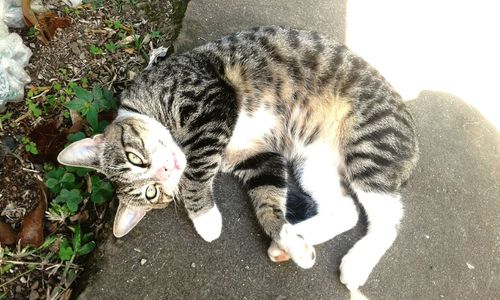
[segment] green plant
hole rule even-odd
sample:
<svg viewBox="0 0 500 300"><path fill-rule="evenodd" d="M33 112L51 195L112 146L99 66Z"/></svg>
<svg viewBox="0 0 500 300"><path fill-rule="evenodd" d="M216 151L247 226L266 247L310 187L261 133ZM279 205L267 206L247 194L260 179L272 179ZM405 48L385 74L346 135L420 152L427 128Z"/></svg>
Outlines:
<svg viewBox="0 0 500 300"><path fill-rule="evenodd" d="M64 169L66 168L56 168L46 173L46 179L45 183L48 188L54 193L58 194L63 189L70 189L79 188L78 182L77 184L76 179L74 174Z"/></svg>
<svg viewBox="0 0 500 300"><path fill-rule="evenodd" d="M150 34L151 38L156 39L160 38L161 35L160 31L151 31L152 32Z"/></svg>
<svg viewBox="0 0 500 300"><path fill-rule="evenodd" d="M106 43L105 46L105 47L109 52L114 53L116 51L117 47L115 43L111 42L110 43Z"/></svg>
<svg viewBox="0 0 500 300"><path fill-rule="evenodd" d="M27 37L34 38L36 37L38 33L35 27L31 26L33 27L29 27L27 34L29 36Z"/></svg>
<svg viewBox="0 0 500 300"><path fill-rule="evenodd" d="M111 198L113 193L113 188L110 182L104 180L96 176L91 176L92 192L90 197L92 202L96 204L101 204L105 202L106 200Z"/></svg>
<svg viewBox="0 0 500 300"><path fill-rule="evenodd" d="M3 122L5 121L9 121L11 119L12 115L12 113L10 112L8 113L7 113L0 115L0 130L3 130Z"/></svg>
<svg viewBox="0 0 500 300"><path fill-rule="evenodd" d="M83 198L81 194L79 189L75 189L69 190L63 188L60 192L60 194L54 199L55 203L64 203L72 213L77 213L79 204L83 202Z"/></svg>
<svg viewBox="0 0 500 300"><path fill-rule="evenodd" d="M32 116L38 117L42 115L42 110L37 106L39 105L35 103L30 99L33 95L34 94L30 91L27 96L28 96L28 100L27 98L26 103L30 112L34 115Z"/></svg>
<svg viewBox="0 0 500 300"><path fill-rule="evenodd" d="M116 109L116 103L115 103L111 92L105 88L103 89L98 84L94 84L91 92L78 86L73 87L76 96L77 97L64 105L71 110L79 112L88 122L94 131L99 130L98 113L110 109Z"/></svg>
<svg viewBox="0 0 500 300"><path fill-rule="evenodd" d="M66 219L72 215L72 213L66 205L59 205L58 203L52 202L50 208L46 211L47 218L51 221L60 223L64 223Z"/></svg>
<svg viewBox="0 0 500 300"><path fill-rule="evenodd" d="M85 255L91 252L95 247L95 242L91 240L94 234L88 233L82 235L80 226L79 225L75 226L69 226L68 228L73 231L73 235L71 239L71 245L68 240L69 239L63 238L59 247L59 258L63 261L74 261L75 258Z"/></svg>
<svg viewBox="0 0 500 300"><path fill-rule="evenodd" d="M28 137L23 137L21 140L22 144L24 144L25 148L25 150L29 153L34 154L32 155L36 155L39 153L37 147L36 143L32 142Z"/></svg>
<svg viewBox="0 0 500 300"><path fill-rule="evenodd" d="M115 20L112 25L113 29L118 30L120 30L122 28L122 24L119 20Z"/></svg>
<svg viewBox="0 0 500 300"><path fill-rule="evenodd" d="M91 45L89 49L90 53L92 53L94 55L99 55L104 54L104 51L100 48L94 45Z"/></svg>
<svg viewBox="0 0 500 300"><path fill-rule="evenodd" d="M69 142L75 142L79 140L83 139L87 136L83 132L79 131L80 132L73 133L68 135L67 138Z"/></svg>

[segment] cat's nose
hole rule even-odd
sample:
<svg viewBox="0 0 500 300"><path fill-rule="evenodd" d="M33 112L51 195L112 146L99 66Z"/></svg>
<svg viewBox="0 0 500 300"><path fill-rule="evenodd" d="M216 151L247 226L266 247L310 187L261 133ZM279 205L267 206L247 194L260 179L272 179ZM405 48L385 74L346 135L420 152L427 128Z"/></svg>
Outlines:
<svg viewBox="0 0 500 300"><path fill-rule="evenodd" d="M169 170L164 166L163 166L156 170L155 176L158 180L162 181L167 180L169 176L168 177Z"/></svg>

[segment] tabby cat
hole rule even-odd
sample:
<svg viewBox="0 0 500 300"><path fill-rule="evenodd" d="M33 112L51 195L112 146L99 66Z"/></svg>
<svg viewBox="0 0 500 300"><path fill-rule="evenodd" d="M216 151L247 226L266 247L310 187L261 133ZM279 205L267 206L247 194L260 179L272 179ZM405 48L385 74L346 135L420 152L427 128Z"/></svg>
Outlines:
<svg viewBox="0 0 500 300"><path fill-rule="evenodd" d="M407 180L417 161L418 151L413 121L401 98L377 71L341 44L328 40L318 33L270 26L239 32L184 53L164 59L142 74L128 90L122 93L117 117L102 134L76 142L61 152L58 158L61 164L94 168L105 175L114 183L120 204L114 222L114 235L120 237L126 234L152 209L164 207L177 198L182 201L198 233L209 242L219 237L222 226L221 216L213 197L214 175L219 171L232 173L246 186L259 223L272 240L267 254L274 261L292 260L302 268L311 268L316 260L313 245L327 241L357 224L358 214L355 197L365 209L369 224L367 234L342 258L340 279L353 292L365 283L371 271L396 238L398 225L403 215L403 209L400 199L400 188ZM306 220L293 224L287 218L286 202L300 206L305 194L314 200L314 211ZM287 166L291 166L292 172L303 193L289 191Z"/></svg>

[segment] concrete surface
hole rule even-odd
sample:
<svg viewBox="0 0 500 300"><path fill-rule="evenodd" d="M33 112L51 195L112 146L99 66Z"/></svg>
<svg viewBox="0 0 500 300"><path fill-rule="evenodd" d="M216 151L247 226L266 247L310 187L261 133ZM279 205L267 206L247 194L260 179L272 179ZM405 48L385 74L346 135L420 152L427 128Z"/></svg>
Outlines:
<svg viewBox="0 0 500 300"><path fill-rule="evenodd" d="M371 299L500 299L500 193L498 179L500 175L500 137L496 129L475 110L459 99L443 93L423 92L416 100L408 102L417 122L421 147L421 160L404 193L406 212L398 239L376 267L361 291ZM224 224L221 238L211 243L206 243L197 235L182 209L172 207L151 213L127 236L119 240L111 237L111 222L106 229L108 238L100 245L95 266L85 277L89 280L82 283L79 299L348 299L347 289L338 281L338 267L341 258L364 232L362 221L352 230L322 245L317 246L317 263L311 270L303 270L290 263L275 265L268 260L266 253L269 241L258 227L245 194L232 177L222 176L217 180L216 193ZM272 1L253 0L248 2L224 1L194 1L189 5L180 39L181 48L200 43L238 29L261 24L280 24L319 30L339 39L344 36L343 21L344 2L321 1L320 9L294 4L286 0Z"/></svg>

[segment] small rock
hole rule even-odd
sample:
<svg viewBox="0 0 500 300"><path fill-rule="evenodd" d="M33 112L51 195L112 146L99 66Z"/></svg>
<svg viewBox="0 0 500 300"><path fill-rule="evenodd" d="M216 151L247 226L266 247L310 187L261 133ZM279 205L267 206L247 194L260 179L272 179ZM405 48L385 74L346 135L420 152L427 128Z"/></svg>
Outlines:
<svg viewBox="0 0 500 300"><path fill-rule="evenodd" d="M134 251L139 252L139 253L143 251L142 250L138 248L134 248Z"/></svg>
<svg viewBox="0 0 500 300"><path fill-rule="evenodd" d="M31 286L31 290L37 290L39 286L39 281L35 281Z"/></svg>
<svg viewBox="0 0 500 300"><path fill-rule="evenodd" d="M466 263L468 268L472 270L473 269L475 269L475 266L467 262Z"/></svg>
<svg viewBox="0 0 500 300"><path fill-rule="evenodd" d="M29 295L29 300L36 300L40 298L40 297L37 291L36 290L32 290Z"/></svg>
<svg viewBox="0 0 500 300"><path fill-rule="evenodd" d="M70 44L70 48L72 52L76 55L78 55L82 52L81 51L79 48L77 43L75 42L74 42Z"/></svg>
<svg viewBox="0 0 500 300"><path fill-rule="evenodd" d="M20 281L24 284L28 283L27 282L27 280L24 276L20 278Z"/></svg>
<svg viewBox="0 0 500 300"><path fill-rule="evenodd" d="M134 80L134 79L137 75L137 73L134 73L136 72L130 70L129 72L128 70L128 79L130 80Z"/></svg>
<svg viewBox="0 0 500 300"><path fill-rule="evenodd" d="M250 270L250 267L249 266L245 266L246 271L247 270Z"/></svg>
<svg viewBox="0 0 500 300"><path fill-rule="evenodd" d="M143 265L148 261L145 259L141 259L140 264Z"/></svg>
<svg viewBox="0 0 500 300"><path fill-rule="evenodd" d="M193 261L191 264L192 269L193 268L197 267L196 266L196 265Z"/></svg>

